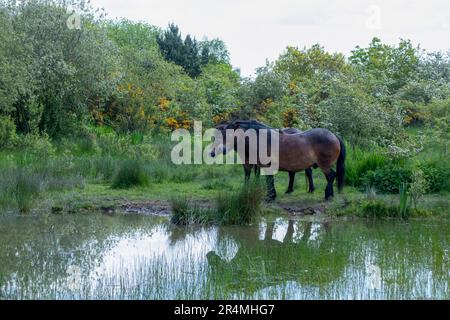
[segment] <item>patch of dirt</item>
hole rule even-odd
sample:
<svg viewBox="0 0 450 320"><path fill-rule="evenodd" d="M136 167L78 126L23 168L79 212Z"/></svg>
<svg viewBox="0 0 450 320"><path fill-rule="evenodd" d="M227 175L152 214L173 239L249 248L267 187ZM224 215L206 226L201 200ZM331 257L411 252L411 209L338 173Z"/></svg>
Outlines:
<svg viewBox="0 0 450 320"><path fill-rule="evenodd" d="M289 205L280 205L280 207L291 215L295 216L306 215L317 215L322 214L326 211L326 206L323 204L318 204L318 205L302 207Z"/></svg>
<svg viewBox="0 0 450 320"><path fill-rule="evenodd" d="M123 212L126 214L130 214L152 216L167 216L171 215L171 206L168 201L160 200L151 200L153 201L137 202L128 202L116 207L115 206L101 207L100 209L104 215L113 215L118 212ZM274 206L281 209L291 216L307 216L320 215L324 213L326 209L326 205L322 203L318 203L320 204L304 206L292 204L279 204ZM191 203L201 208L209 208L213 207L213 202L206 200L196 200Z"/></svg>
<svg viewBox="0 0 450 320"><path fill-rule="evenodd" d="M170 204L166 201L146 201L148 202L136 203L127 203L120 206L121 210L128 214L149 215L162 216L166 216L171 214L171 208Z"/></svg>

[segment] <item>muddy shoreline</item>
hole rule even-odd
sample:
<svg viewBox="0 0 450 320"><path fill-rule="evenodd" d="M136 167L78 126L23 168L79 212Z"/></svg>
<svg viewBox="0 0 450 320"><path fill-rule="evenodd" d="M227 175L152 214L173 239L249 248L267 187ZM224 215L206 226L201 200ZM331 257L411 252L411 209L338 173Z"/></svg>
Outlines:
<svg viewBox="0 0 450 320"><path fill-rule="evenodd" d="M151 200L153 201L135 202L127 202L123 204L112 206L102 206L97 209L103 213L111 215L113 214L120 213L135 215L152 216L170 216L172 212L171 206L169 201L159 200ZM279 210L280 213L284 213L291 216L307 216L320 215L326 213L327 208L325 204L320 203L316 205L300 206L296 205L278 204L269 204L264 206L263 209ZM214 206L213 202L205 200L200 201L192 201L192 203L199 207L205 208L209 208Z"/></svg>

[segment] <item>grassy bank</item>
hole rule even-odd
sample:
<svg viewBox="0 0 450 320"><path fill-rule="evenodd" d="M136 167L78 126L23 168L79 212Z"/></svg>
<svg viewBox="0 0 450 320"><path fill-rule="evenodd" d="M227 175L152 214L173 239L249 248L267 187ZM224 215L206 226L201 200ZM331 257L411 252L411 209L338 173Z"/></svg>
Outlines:
<svg viewBox="0 0 450 320"><path fill-rule="evenodd" d="M223 216L230 215L225 219L239 224L239 214L248 211L245 207L240 207L243 181L243 168L239 165L199 165L177 166L170 161L171 141L166 137L152 137L131 135L119 136L111 132L96 132L82 137L51 142L44 138L39 138L32 146L22 149L0 153L0 207L2 212L72 212L119 206L131 203L143 203L149 201L159 201L167 203L174 199L186 199L190 201L207 203ZM407 216L448 216L448 184L445 171L446 161L439 161L439 155L428 153L426 158L423 154L407 160L391 160L381 153L358 149L350 149L347 162L347 185L343 194L337 195L333 203L323 203L323 191L325 187L325 180L320 170L314 170L316 194L307 194L304 173L297 174L294 194L284 195L288 181L287 173L280 173L276 178L276 187L279 195L276 204L269 207L284 213L286 208L300 209L309 207L324 206L327 212L336 216L355 215L374 217L398 217L396 213L400 205L400 197L397 191L401 183L405 182L410 190L414 176L406 175L422 167L424 186L413 203L412 193L407 200ZM257 207L257 201L249 206Z"/></svg>

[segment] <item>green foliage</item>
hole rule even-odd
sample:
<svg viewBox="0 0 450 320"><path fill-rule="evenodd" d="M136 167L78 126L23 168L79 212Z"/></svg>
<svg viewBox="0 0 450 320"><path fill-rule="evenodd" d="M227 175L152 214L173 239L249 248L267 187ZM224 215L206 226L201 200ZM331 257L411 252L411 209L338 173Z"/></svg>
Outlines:
<svg viewBox="0 0 450 320"><path fill-rule="evenodd" d="M102 181L111 182L114 177L115 172L116 174L116 169L118 166L118 160L109 155L103 156L93 158L90 162L90 167L89 175L94 176L92 177L98 178Z"/></svg>
<svg viewBox="0 0 450 320"><path fill-rule="evenodd" d="M36 204L38 198L44 191L55 190L60 191L66 189L83 186L83 180L78 173L73 172L73 167L64 160L47 159L41 159L35 158L32 162L26 163L22 161L15 166L2 168L0 172L0 207L19 210L19 212L24 213L30 212Z"/></svg>
<svg viewBox="0 0 450 320"><path fill-rule="evenodd" d="M423 171L417 168L413 171L411 179L411 182L409 186L408 195L410 196L412 204L413 204L414 208L417 208L418 203L423 197L426 193L429 187L424 175ZM402 189L401 191L400 189L400 195L401 193Z"/></svg>
<svg viewBox="0 0 450 320"><path fill-rule="evenodd" d="M28 90L21 90L13 104L14 108L11 113L17 125L18 131L26 133L36 129L47 132L51 136L63 135L74 132L78 129L88 111L93 105L93 101L99 101L111 93L115 85L115 78L110 76L116 71L115 50L104 33L94 21L93 14L84 2L74 1L56 1L52 2L36 1L23 1L16 7L2 6L12 21L14 40L13 47L22 48L17 54L17 58L25 65L25 79L28 83ZM66 9L67 5L75 5L80 8L83 16L81 30L72 30L68 28L66 22L69 16Z"/></svg>
<svg viewBox="0 0 450 320"><path fill-rule="evenodd" d="M113 180L112 184L112 188L117 189L127 189L138 186L145 186L149 184L149 179L147 173L144 169L139 161L127 159L121 163L117 173Z"/></svg>
<svg viewBox="0 0 450 320"><path fill-rule="evenodd" d="M347 61L342 54L326 52L319 44L303 49L289 47L277 60L257 69L255 79L243 79L231 64L225 43L218 39L198 41L188 35L183 38L177 26L173 24L163 31L147 23L119 20L111 21L98 14L83 0L27 0L13 5L8 1L0 1L0 149L7 149L5 173L17 166L25 168L43 180L42 190L56 190L60 187L82 186L85 178L126 188L136 185L146 185L148 181L181 183L215 175L216 179L202 185L205 190L214 190L229 187L226 181L218 181L221 175L203 168L174 166L170 161L169 131L180 128L191 129L194 120L202 120L207 127L234 118L256 118L275 127L295 127L304 130L314 127L328 128L346 140L350 146L345 179L350 185L383 193L397 193L401 184L407 181L418 194L450 191L448 157L450 94L450 53L422 53L407 40L401 40L398 45L386 45L376 38L365 48L356 47ZM251 220L259 193L253 198L241 191L232 195L223 195L218 205L224 220L234 223ZM81 12L81 30L67 28L67 6L76 6ZM27 190L21 185L19 195L24 193L23 208L27 207Z"/></svg>
<svg viewBox="0 0 450 320"><path fill-rule="evenodd" d="M243 100L243 108L237 111L234 117L244 118L260 118L265 116L272 111L266 107L269 107L271 102L279 100L288 94L289 77L286 72L275 70L274 65L268 63L266 66L258 68L256 72L256 77L254 81L246 81L238 92L238 96Z"/></svg>
<svg viewBox="0 0 450 320"><path fill-rule="evenodd" d="M14 123L10 117L0 116L0 149L4 149L13 147L17 142L17 139L16 128Z"/></svg>
<svg viewBox="0 0 450 320"><path fill-rule="evenodd" d="M358 186L362 189L369 187L375 188L378 192L385 193L398 193L400 185L405 182L411 184L420 174L420 187L422 194L432 193L449 190L449 179L450 175L447 163L441 160L437 161L422 161L416 164L410 164L403 162L397 162L389 161L383 156L379 154L374 154L356 162L351 156L347 165L346 180L350 185Z"/></svg>
<svg viewBox="0 0 450 320"><path fill-rule="evenodd" d="M202 73L198 80L204 91L207 102L211 109L208 113L211 113L212 117L218 117L216 122L220 122L222 120L221 116L231 112L234 106L238 105L238 101L237 92L240 87L240 78L238 73L232 69L231 65L223 63L206 64L202 69Z"/></svg>
<svg viewBox="0 0 450 320"><path fill-rule="evenodd" d="M419 68L419 73L421 78L441 84L447 84L450 80L450 52L445 53L441 52L429 52L424 55L420 61Z"/></svg>
<svg viewBox="0 0 450 320"><path fill-rule="evenodd" d="M378 191L382 193L399 193L399 188L402 183L406 182L411 183L412 169L398 165L389 164L373 171L369 171L363 178L362 185L365 186L372 186Z"/></svg>
<svg viewBox="0 0 450 320"><path fill-rule="evenodd" d="M377 200L370 200L365 202L364 202L361 207L361 214L366 217L371 218L377 218L398 217L399 213L398 208L391 206L386 205L383 201Z"/></svg>
<svg viewBox="0 0 450 320"><path fill-rule="evenodd" d="M342 54L331 54L325 51L323 47L318 44L316 44L308 48L304 48L303 50L293 47L288 47L286 51L278 60L276 64L276 68L281 71L288 72L292 80L299 80L305 78L313 78L317 73L322 72L326 73L330 76L346 71L348 68L345 58Z"/></svg>
<svg viewBox="0 0 450 320"><path fill-rule="evenodd" d="M348 155L346 159L346 175L345 179L347 184L353 186L360 186L362 182L361 179L370 171L374 171L379 168L384 166L388 160L385 155L380 152L369 150L361 149L357 147L355 148L348 148Z"/></svg>
<svg viewBox="0 0 450 320"><path fill-rule="evenodd" d="M325 127L339 134L349 141L352 146L364 146L368 147L375 144L381 146L386 145L386 141L393 142L397 141L401 135L403 130L401 120L398 115L394 110L388 110L379 103L369 96L365 89L361 87L362 83L355 84L352 78L344 77L346 78L337 78L329 84L326 91L328 96L319 103L317 113L319 122L319 126Z"/></svg>
<svg viewBox="0 0 450 320"><path fill-rule="evenodd" d="M55 154L56 150L51 141L50 137L46 134L38 135L40 134L28 134L26 135L20 135L17 143L18 149L26 150L26 156L31 158L32 160L35 159L43 160L47 159L51 157Z"/></svg>
<svg viewBox="0 0 450 320"><path fill-rule="evenodd" d="M201 58L197 41L188 34L183 41L178 27L174 24L169 24L168 29L161 35L157 37L157 42L166 60L171 61L184 68L185 71L192 77L197 77L201 72Z"/></svg>
<svg viewBox="0 0 450 320"><path fill-rule="evenodd" d="M199 42L199 46L201 53L201 61L202 65L213 64L229 64L230 60L229 53L225 43L221 40L216 38L209 41L207 38Z"/></svg>
<svg viewBox="0 0 450 320"><path fill-rule="evenodd" d="M427 186L426 191L432 193L442 191L450 191L450 167L447 161L441 159L437 161L428 161L420 162L417 167L423 174Z"/></svg>
<svg viewBox="0 0 450 320"><path fill-rule="evenodd" d="M387 86L391 92L397 90L406 84L417 72L419 64L418 48L413 47L409 40L401 40L398 46L391 46L383 44L379 38L374 38L367 48L362 48L358 46L352 51L352 55L349 57L349 61L363 72L371 74L378 78L387 80Z"/></svg>

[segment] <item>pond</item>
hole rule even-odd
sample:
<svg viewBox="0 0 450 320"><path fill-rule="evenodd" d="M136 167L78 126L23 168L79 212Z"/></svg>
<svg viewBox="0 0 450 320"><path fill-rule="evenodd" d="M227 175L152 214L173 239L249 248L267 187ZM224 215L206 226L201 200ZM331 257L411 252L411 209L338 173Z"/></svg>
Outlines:
<svg viewBox="0 0 450 320"><path fill-rule="evenodd" d="M117 214L112 216L94 213L80 215L0 216L0 299L238 299L388 299L449 298L450 260L450 223L441 221L336 221L322 222L284 217L263 219L260 223L246 227L178 227L171 225L167 218Z"/></svg>

